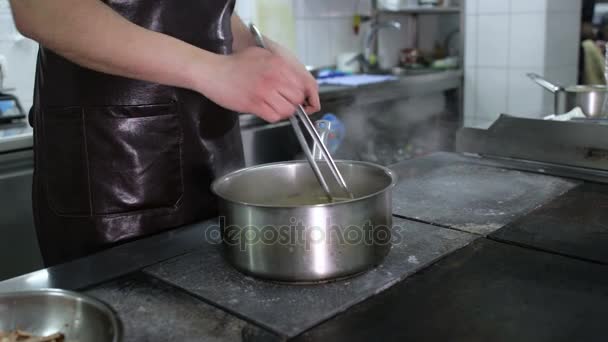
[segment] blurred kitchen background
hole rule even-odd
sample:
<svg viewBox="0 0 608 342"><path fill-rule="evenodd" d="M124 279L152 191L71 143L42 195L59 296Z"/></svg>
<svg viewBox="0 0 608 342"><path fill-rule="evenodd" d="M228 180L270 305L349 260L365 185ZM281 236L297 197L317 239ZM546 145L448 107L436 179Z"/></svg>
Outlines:
<svg viewBox="0 0 608 342"><path fill-rule="evenodd" d="M530 118L541 118L554 112L554 96L531 81L525 74L533 72L553 82L570 85L584 82L585 54L603 53L608 5L603 1L567 0L237 0L237 11L244 21L256 23L265 34L289 47L319 78L323 110L314 116L314 120L323 119L331 124L328 144L337 158L365 160L386 165L437 151L453 151L456 131L462 127L488 127L501 113ZM37 44L16 32L7 0L0 0L0 175L0 258L19 260L8 269L0 269L0 280L41 267L31 216L30 202L32 163L31 131L22 119L31 106ZM302 157L288 123L268 124L244 112L241 123L248 165ZM582 49L582 40L592 41L589 50ZM362 72L367 76L351 78L343 75Z"/></svg>

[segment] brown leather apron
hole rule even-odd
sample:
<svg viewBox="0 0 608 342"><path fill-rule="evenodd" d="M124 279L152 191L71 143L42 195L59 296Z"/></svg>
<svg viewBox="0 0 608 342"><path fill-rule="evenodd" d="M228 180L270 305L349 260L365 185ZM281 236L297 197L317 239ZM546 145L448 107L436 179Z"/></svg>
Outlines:
<svg viewBox="0 0 608 342"><path fill-rule="evenodd" d="M35 103L30 119L34 127L35 143L35 169L33 198L36 227L42 253L47 266L78 258L126 241L211 217L216 216L216 200L209 190L211 181L218 176L243 166L243 155L237 114L220 107L200 94L184 89L103 74L74 64L41 46L39 53L35 92ZM235 0L107 0L109 6L135 24L170 35L203 49L220 54L230 54L232 45L230 21Z"/></svg>

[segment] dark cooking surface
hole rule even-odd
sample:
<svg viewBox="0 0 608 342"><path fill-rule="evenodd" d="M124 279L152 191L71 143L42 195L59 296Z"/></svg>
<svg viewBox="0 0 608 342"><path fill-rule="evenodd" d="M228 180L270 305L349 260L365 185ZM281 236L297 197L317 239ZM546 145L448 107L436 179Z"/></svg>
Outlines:
<svg viewBox="0 0 608 342"><path fill-rule="evenodd" d="M396 224L404 227L402 243L397 244L382 267L357 278L313 286L289 286L263 282L242 276L224 262L219 253L219 246L212 244L217 234L217 221L202 222L125 244L71 263L49 268L0 283L0 292L55 287L84 291L110 303L125 323L126 341L198 341L203 340L286 341L289 336L306 341L438 340L443 341L606 341L605 324L608 308L608 266L581 258L605 262L606 255L602 247L607 245L604 227L607 221L608 195L607 187L587 184L562 196L541 197L544 206L526 215L518 212L502 231L486 237L407 220L395 220ZM450 154L439 154L396 167L409 188L432 170L448 170L448 163L457 166L500 162ZM415 193L396 192L395 200L410 205ZM540 184L557 184L559 189L571 184L567 181L555 182L550 176ZM447 194L463 196L452 189L436 199L445 208ZM483 199L487 189L480 188L471 197ZM522 179L536 179L534 175L522 173ZM480 220L476 213L469 213L474 220ZM503 174L496 171L481 170L493 174ZM424 213L434 214L430 208Z"/></svg>
<svg viewBox="0 0 608 342"><path fill-rule="evenodd" d="M391 167L398 175L399 181L393 193L393 213L401 217L410 218L482 235L488 234L560 195L580 183L560 178L476 164L476 158L447 153L437 153L429 156L401 163Z"/></svg>
<svg viewBox="0 0 608 342"><path fill-rule="evenodd" d="M151 277L139 273L127 279L120 279L86 292L88 294L110 304L117 313L123 324L124 332L124 341L177 341L181 342L190 341L204 341L208 342L221 341L241 341L241 335L246 334L249 341L278 341L278 337L208 304L197 300L186 293L178 290Z"/></svg>
<svg viewBox="0 0 608 342"><path fill-rule="evenodd" d="M395 243L385 262L378 268L358 277L321 285L285 285L266 282L247 277L230 267L223 259L218 245L207 245L199 250L148 268L145 272L244 318L285 336L294 336L327 319L357 303L389 287L444 255L462 247L471 242L476 237L469 234L398 219L394 219L394 227L400 242Z"/></svg>
<svg viewBox="0 0 608 342"><path fill-rule="evenodd" d="M587 183L576 188L531 213L524 218L516 221L491 235L493 238L558 253L608 264L608 186L604 185Z"/></svg>
<svg viewBox="0 0 608 342"><path fill-rule="evenodd" d="M315 328L299 337L296 341L528 341L606 341L606 318L608 314L608 267L551 254L495 242L481 238L430 267L398 284L389 290L355 307L334 319Z"/></svg>

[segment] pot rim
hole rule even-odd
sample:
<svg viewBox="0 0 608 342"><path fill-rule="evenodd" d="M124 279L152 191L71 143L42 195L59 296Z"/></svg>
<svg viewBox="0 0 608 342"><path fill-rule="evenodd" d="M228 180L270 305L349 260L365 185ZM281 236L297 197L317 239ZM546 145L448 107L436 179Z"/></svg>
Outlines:
<svg viewBox="0 0 608 342"><path fill-rule="evenodd" d="M394 171L386 167L376 164L364 161L344 160L335 160L336 164L344 163L361 165L375 168L384 171L391 179L390 184L380 190L364 196L333 203L327 203L303 205L289 205L252 203L228 198L220 194L217 189L222 182L227 178L236 176L243 173L258 169L287 165L305 163L309 163L305 160L294 160L292 161L286 161L263 164L243 168L229 173L214 180L211 185L211 189L214 194L220 198L226 201L242 205L260 208L277 208L286 209L307 208L330 207L355 203L361 201L371 198L390 190L396 185L398 177Z"/></svg>
<svg viewBox="0 0 608 342"><path fill-rule="evenodd" d="M608 87L605 85L573 85L571 86L565 87L564 91L571 93L576 93L595 92L608 92Z"/></svg>

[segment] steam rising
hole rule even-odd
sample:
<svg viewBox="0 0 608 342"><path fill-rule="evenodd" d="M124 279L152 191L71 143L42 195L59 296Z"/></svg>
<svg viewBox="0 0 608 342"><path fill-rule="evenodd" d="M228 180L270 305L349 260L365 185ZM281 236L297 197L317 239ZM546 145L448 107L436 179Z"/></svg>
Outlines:
<svg viewBox="0 0 608 342"><path fill-rule="evenodd" d="M344 108L335 113L346 127L346 137L335 155L336 159L345 159L362 160L387 165L436 151L449 149L453 142L453 136L455 129L439 119L446 116L446 97L441 93L387 102L381 102L368 105Z"/></svg>

